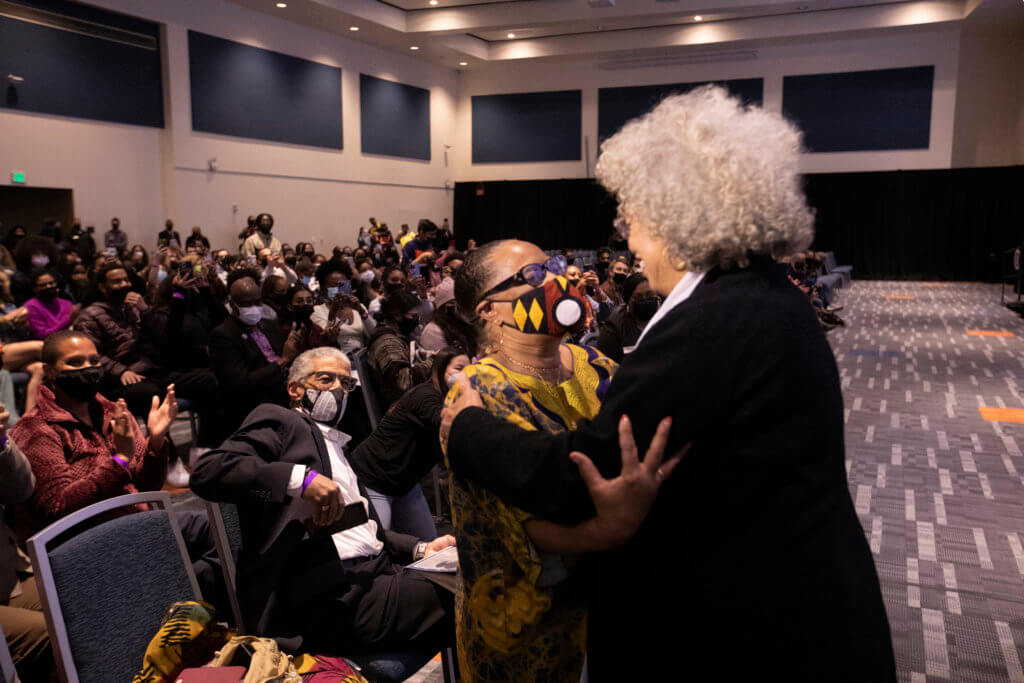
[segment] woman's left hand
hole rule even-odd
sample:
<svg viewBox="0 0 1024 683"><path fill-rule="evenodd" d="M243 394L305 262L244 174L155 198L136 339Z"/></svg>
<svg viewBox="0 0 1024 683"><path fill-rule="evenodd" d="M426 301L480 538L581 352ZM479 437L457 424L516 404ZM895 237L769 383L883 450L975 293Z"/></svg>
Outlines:
<svg viewBox="0 0 1024 683"><path fill-rule="evenodd" d="M619 424L619 437L622 468L619 476L606 480L590 459L584 453L572 452L569 456L577 466L593 501L597 515L591 521L591 536L598 541L601 549L614 548L628 541L637 531L646 517L662 485L691 447L689 443L667 461L663 458L671 426L671 418L665 418L660 423L642 462L638 458L638 453L629 418L623 414Z"/></svg>
<svg viewBox="0 0 1024 683"><path fill-rule="evenodd" d="M152 404L147 421L147 425L151 440L156 440L160 445L177 416L178 410L173 383L168 388L164 399L161 403L156 395L152 399Z"/></svg>

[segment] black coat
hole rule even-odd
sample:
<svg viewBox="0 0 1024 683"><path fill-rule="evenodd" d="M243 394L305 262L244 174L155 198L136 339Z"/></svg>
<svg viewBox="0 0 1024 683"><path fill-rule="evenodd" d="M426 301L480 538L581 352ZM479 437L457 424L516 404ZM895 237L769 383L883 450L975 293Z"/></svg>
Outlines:
<svg viewBox="0 0 1024 683"><path fill-rule="evenodd" d="M235 317L228 317L210 333L209 342L210 367L214 370L225 398L225 433L235 430L253 409L264 403L288 404L286 389L287 371L277 364L268 362L249 333ZM284 341L280 326L269 320L261 327L275 352L281 354Z"/></svg>
<svg viewBox="0 0 1024 683"><path fill-rule="evenodd" d="M665 315L623 362L595 419L560 435L520 430L477 408L464 411L453 423L448 453L456 473L476 481L536 516L572 524L593 513L587 492L568 454L575 449L588 454L607 477L619 471L618 417L628 413L642 454L662 417L673 417L669 454L691 441L694 447L665 484L639 533L622 548L596 556L597 581L590 611L588 656L591 680L683 680L892 681L896 680L889 628L873 559L851 500L846 481L842 397L834 356L806 299L774 263L758 259L747 269L709 272L690 298Z"/></svg>
<svg viewBox="0 0 1024 683"><path fill-rule="evenodd" d="M240 429L218 447L199 457L190 479L190 489L206 500L232 503L238 506L243 545L237 567L237 586L240 604L247 626L258 634L287 638L315 633L315 625L307 622L304 607L319 599L340 599L355 603L368 588L373 577L347 571L351 564L340 561L330 535L307 538L305 526L290 510L290 504L307 505L304 501L293 501L286 491L295 465L309 466L330 479L332 472L324 438L317 424L298 411L271 404L259 406L246 419ZM378 537L384 544L385 552L397 561L409 562L418 538L383 530L372 505L368 505L368 516L377 523ZM362 483L359 491L366 497Z"/></svg>

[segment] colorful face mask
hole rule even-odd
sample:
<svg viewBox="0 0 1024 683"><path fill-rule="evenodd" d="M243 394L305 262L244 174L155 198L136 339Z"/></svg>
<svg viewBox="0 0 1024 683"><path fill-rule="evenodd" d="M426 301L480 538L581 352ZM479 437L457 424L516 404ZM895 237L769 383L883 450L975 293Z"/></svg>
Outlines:
<svg viewBox="0 0 1024 683"><path fill-rule="evenodd" d="M560 336L571 330L583 320L584 314L582 299L576 287L563 276L557 276L543 285L532 289L515 299L498 300L512 303L514 325L502 320L502 325L527 333Z"/></svg>

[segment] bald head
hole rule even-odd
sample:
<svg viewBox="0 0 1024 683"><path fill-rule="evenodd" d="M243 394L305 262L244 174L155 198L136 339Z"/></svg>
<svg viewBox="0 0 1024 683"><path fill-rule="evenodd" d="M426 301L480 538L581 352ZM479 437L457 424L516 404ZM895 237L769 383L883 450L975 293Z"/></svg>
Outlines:
<svg viewBox="0 0 1024 683"><path fill-rule="evenodd" d="M253 278L249 277L242 277L232 283L229 289L229 298L231 302L235 307L240 308L248 306L256 306L261 304L261 295L259 287Z"/></svg>

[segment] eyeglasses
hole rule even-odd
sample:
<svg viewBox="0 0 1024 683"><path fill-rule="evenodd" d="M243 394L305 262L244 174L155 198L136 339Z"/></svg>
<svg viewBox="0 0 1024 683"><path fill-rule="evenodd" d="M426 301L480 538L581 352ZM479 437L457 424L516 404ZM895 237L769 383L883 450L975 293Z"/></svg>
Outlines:
<svg viewBox="0 0 1024 683"><path fill-rule="evenodd" d="M326 391L339 386L346 392L350 392L354 390L358 384L357 380L348 375L324 371L319 371L307 376L307 379L311 379L312 384L318 389Z"/></svg>
<svg viewBox="0 0 1024 683"><path fill-rule="evenodd" d="M483 300L496 293L524 284L536 287L541 285L545 278L545 274L549 272L557 276L565 276L567 265L566 259L562 256L553 256L543 263L526 264L517 272L485 292L480 298Z"/></svg>

